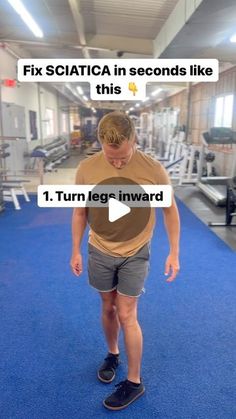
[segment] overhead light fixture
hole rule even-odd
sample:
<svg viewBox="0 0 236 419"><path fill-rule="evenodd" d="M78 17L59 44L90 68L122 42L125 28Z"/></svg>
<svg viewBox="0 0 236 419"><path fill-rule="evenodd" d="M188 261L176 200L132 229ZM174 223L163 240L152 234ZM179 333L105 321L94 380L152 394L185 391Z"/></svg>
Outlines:
<svg viewBox="0 0 236 419"><path fill-rule="evenodd" d="M134 109L132 106L129 110L129 111L133 111Z"/></svg>
<svg viewBox="0 0 236 419"><path fill-rule="evenodd" d="M86 101L88 101L88 97L84 95L81 97Z"/></svg>
<svg viewBox="0 0 236 419"><path fill-rule="evenodd" d="M231 36L230 41L230 42L235 43L236 43L236 32L235 34Z"/></svg>
<svg viewBox="0 0 236 419"><path fill-rule="evenodd" d="M159 88L157 89L150 94L153 96L155 96L161 92L162 90L163 89Z"/></svg>
<svg viewBox="0 0 236 419"><path fill-rule="evenodd" d="M33 18L27 10L23 4L20 0L8 0L9 3L20 16L25 23L37 38L43 38L44 35L42 31Z"/></svg>
<svg viewBox="0 0 236 419"><path fill-rule="evenodd" d="M149 97L147 97L141 102L145 102L149 100Z"/></svg>
<svg viewBox="0 0 236 419"><path fill-rule="evenodd" d="M77 89L79 94L83 95L83 90L81 86L77 86Z"/></svg>
<svg viewBox="0 0 236 419"><path fill-rule="evenodd" d="M140 105L141 104L137 103L135 105L136 108L140 107Z"/></svg>

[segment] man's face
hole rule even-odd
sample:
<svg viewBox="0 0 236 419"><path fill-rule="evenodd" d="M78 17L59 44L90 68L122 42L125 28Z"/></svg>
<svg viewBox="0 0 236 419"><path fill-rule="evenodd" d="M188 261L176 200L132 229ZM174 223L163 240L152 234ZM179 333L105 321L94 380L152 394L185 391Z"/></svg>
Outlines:
<svg viewBox="0 0 236 419"><path fill-rule="evenodd" d="M129 141L125 140L119 147L115 147L111 145L107 144L103 144L102 148L103 150L104 155L106 159L111 165L117 169L121 169L127 165L131 158L134 152L135 142L135 140L131 140Z"/></svg>

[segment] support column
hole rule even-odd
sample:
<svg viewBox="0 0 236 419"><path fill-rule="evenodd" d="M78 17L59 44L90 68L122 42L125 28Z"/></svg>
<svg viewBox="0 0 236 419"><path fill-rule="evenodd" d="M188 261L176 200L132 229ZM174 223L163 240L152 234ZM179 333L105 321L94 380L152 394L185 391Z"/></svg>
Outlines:
<svg viewBox="0 0 236 419"><path fill-rule="evenodd" d="M185 137L187 144L193 143L191 142L193 141L189 141L190 123L191 113L191 101L192 87L192 83L190 82L188 82L187 87L187 107L186 124L186 128Z"/></svg>

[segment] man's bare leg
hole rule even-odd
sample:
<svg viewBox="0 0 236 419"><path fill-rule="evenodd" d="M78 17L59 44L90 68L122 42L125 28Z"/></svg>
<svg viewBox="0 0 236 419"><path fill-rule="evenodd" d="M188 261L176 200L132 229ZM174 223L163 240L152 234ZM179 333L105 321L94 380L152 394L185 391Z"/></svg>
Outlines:
<svg viewBox="0 0 236 419"><path fill-rule="evenodd" d="M115 354L119 354L118 339L119 335L120 325L117 313L116 302L117 292L114 290L110 292L100 292L102 300L102 320L103 328L107 343L109 352Z"/></svg>
<svg viewBox="0 0 236 419"><path fill-rule="evenodd" d="M140 373L141 369L142 349L143 343L142 332L140 326L137 319L137 310L138 298L121 295L117 293L116 303L120 324L124 333L124 337L126 350L128 361L128 380L129 380L135 383L140 383Z"/></svg>

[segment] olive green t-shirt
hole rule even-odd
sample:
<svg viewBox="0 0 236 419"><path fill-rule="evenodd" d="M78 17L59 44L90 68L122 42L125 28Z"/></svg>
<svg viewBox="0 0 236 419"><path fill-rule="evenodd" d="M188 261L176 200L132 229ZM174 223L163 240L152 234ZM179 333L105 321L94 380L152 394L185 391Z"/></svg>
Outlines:
<svg viewBox="0 0 236 419"><path fill-rule="evenodd" d="M76 175L76 184L95 185L103 181L108 178L115 177L122 177L127 178L136 183L142 185L163 185L170 184L170 180L166 171L159 161L155 160L141 151L136 150L127 165L121 169L117 169L114 167L106 160L102 151L80 162ZM132 239L121 242L115 242L109 241L100 236L90 228L89 237L89 242L94 246L103 252L118 257L128 257L133 255L151 239L155 223L155 208L151 208L149 220L144 230Z"/></svg>

